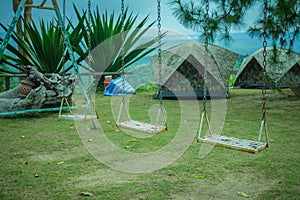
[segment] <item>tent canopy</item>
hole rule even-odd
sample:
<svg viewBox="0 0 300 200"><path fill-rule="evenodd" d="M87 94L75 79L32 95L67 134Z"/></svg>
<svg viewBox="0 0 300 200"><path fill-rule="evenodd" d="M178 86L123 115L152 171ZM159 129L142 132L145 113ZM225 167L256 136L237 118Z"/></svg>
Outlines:
<svg viewBox="0 0 300 200"><path fill-rule="evenodd" d="M274 84L288 85L292 84L296 84L300 83L300 72L299 74L300 54L293 52L288 52L288 50L280 48L275 51L273 47L267 47L267 58L266 56L267 66L266 70L267 72L267 78ZM257 85L259 88L262 84L263 59L263 48L250 55L244 59L238 72L235 79L234 86L239 87L249 85L249 86L253 85Z"/></svg>
<svg viewBox="0 0 300 200"><path fill-rule="evenodd" d="M162 52L162 66L161 77L159 74L159 67L158 60L156 55L151 58L155 76L157 83L161 79L161 84L165 86L167 85L170 90L175 90L178 92L203 91L203 85L204 69L206 70L208 75L207 80L207 89L213 91L216 85L221 85L223 89L227 90L229 86L229 78L238 55L235 53L226 49L213 45L208 45L208 57L206 52L204 43L196 42L189 42L175 46ZM182 75L183 81L179 80ZM188 87L181 86L189 84Z"/></svg>
<svg viewBox="0 0 300 200"><path fill-rule="evenodd" d="M122 80L122 79L123 78L119 77L110 82L108 86L106 88L104 92L104 96L121 96L123 94L125 95L130 94L134 94L136 93L133 87L125 80ZM122 87L124 81L124 89L124 91Z"/></svg>

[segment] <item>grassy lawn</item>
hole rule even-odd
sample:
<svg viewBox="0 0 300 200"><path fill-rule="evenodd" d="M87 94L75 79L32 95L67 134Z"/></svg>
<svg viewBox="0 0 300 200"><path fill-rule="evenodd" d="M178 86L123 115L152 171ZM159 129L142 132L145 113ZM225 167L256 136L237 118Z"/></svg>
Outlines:
<svg viewBox="0 0 300 200"><path fill-rule="evenodd" d="M170 165L154 172L138 174L122 172L110 168L100 162L87 151L78 134L74 122L56 118L58 113L44 113L32 116L14 118L0 118L1 141L0 146L1 157L0 180L0 199L166 199L300 199L300 150L299 145L300 137L299 133L300 127L300 100L295 98L289 89L281 92L268 91L267 113L270 148L256 155L222 148L216 147L205 157L201 159L198 157L201 144L196 143L197 131L193 129L194 140L182 157ZM99 122L106 136L117 146L127 151L138 152L153 152L165 146L174 138L179 127L180 115L180 106L177 100L164 100L164 106L168 114L168 131L148 138L134 137L124 133L115 127L111 104L111 98L97 95L97 110L100 116ZM261 117L261 90L245 90L235 89L230 91L230 97L227 101L227 114L223 134L241 138L256 139ZM151 120L143 113L153 104L157 104L157 100L152 99L152 92L142 92L132 97L130 104L130 113L137 120ZM80 195L83 191L94 195L88 198ZM199 110L203 102L199 101ZM208 102L209 110L212 103ZM199 122L195 120L196 127Z"/></svg>

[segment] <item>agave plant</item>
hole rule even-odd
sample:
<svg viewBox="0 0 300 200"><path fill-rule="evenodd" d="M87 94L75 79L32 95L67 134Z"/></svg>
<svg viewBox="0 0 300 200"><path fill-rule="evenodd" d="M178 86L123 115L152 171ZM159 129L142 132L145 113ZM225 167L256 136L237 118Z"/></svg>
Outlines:
<svg viewBox="0 0 300 200"><path fill-rule="evenodd" d="M102 46L101 50L91 55L93 62L91 66L93 71L98 72L116 72L121 70L122 66L121 50L122 44L122 39L121 35L122 29L122 17L121 13L116 19L114 12L109 15L106 11L101 15L97 6L95 12L90 17L90 24L86 12L82 14L79 13L75 6L74 7L78 20L80 21L84 18L87 25L82 27L83 33L84 43L81 47L81 51L75 50L80 56L77 62L80 62L86 58L89 50L89 45L91 50L95 49L100 43ZM153 22L146 26L148 15L144 18L135 26L137 21L138 15L133 16L133 13L128 14L128 8L126 8L124 12L124 48L125 56L124 54L125 68L145 56L149 54L156 49L157 36L147 41L141 42L141 38L151 27L156 22ZM90 26L90 32L88 29Z"/></svg>
<svg viewBox="0 0 300 200"><path fill-rule="evenodd" d="M64 39L62 36L62 32L57 21L53 20L46 24L42 19L38 27L34 21L30 24L23 23L25 24L24 30L19 29L23 37L19 36L15 31L12 35L12 39L18 46L21 51L20 51L14 46L10 44L7 45L7 49L9 53L3 55L3 59L0 61L11 67L18 69L22 71L22 67L18 67L21 66L30 65L36 67L40 72L45 73L65 73L69 71L72 67L72 63L68 62L63 62L63 60L67 61L69 59L69 55L66 51L65 56L63 58L64 50ZM73 46L78 46L82 40L82 31L79 27L82 22L81 20L75 28L71 24L69 20L66 28L67 32L73 31L69 35L70 40ZM5 72L14 73L13 70L0 69L0 71ZM1 23L2 28L7 31L7 28ZM24 37L25 33L25 29L29 37Z"/></svg>

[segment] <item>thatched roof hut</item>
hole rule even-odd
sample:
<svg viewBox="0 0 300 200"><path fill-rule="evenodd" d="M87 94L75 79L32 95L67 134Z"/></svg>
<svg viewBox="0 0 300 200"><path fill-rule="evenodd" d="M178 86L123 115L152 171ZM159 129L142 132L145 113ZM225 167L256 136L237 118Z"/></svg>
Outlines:
<svg viewBox="0 0 300 200"><path fill-rule="evenodd" d="M267 87L281 87L288 86L296 93L297 88L300 87L300 54L293 52L289 52L285 49L277 49L274 51L273 47L267 47L267 55L266 59L267 63L267 78L268 80ZM239 87L250 88L261 88L262 84L263 56L263 49L260 49L253 54L245 58L244 59L238 72L233 86Z"/></svg>
<svg viewBox="0 0 300 200"><path fill-rule="evenodd" d="M222 97L226 96L229 85L229 78L237 57L238 55L235 53L226 49L213 45L208 45L208 54L206 53L204 43L196 42L188 42L190 43L181 44L173 47L162 52L162 65L161 76L159 73L159 68L157 55L151 58L155 76L157 80L157 82L162 84L163 88L162 92L163 98L181 97L183 98L197 95L198 99L203 97L204 74L206 69L207 79L207 96L213 98L218 96Z"/></svg>

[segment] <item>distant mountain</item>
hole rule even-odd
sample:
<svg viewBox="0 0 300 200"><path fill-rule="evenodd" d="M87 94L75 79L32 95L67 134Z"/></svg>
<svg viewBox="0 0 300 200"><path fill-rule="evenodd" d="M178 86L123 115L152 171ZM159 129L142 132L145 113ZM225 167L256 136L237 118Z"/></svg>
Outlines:
<svg viewBox="0 0 300 200"><path fill-rule="evenodd" d="M250 55L254 53L256 51L264 47L262 45L262 40L257 38L252 38L245 32L241 33L231 33L232 41L228 42L224 42L226 41L219 39L221 38L216 38L214 44L228 49L242 55ZM300 53L300 40L296 41L292 50L298 53ZM272 46L272 42L268 40L267 44L268 46ZM278 47L280 46L278 43Z"/></svg>

